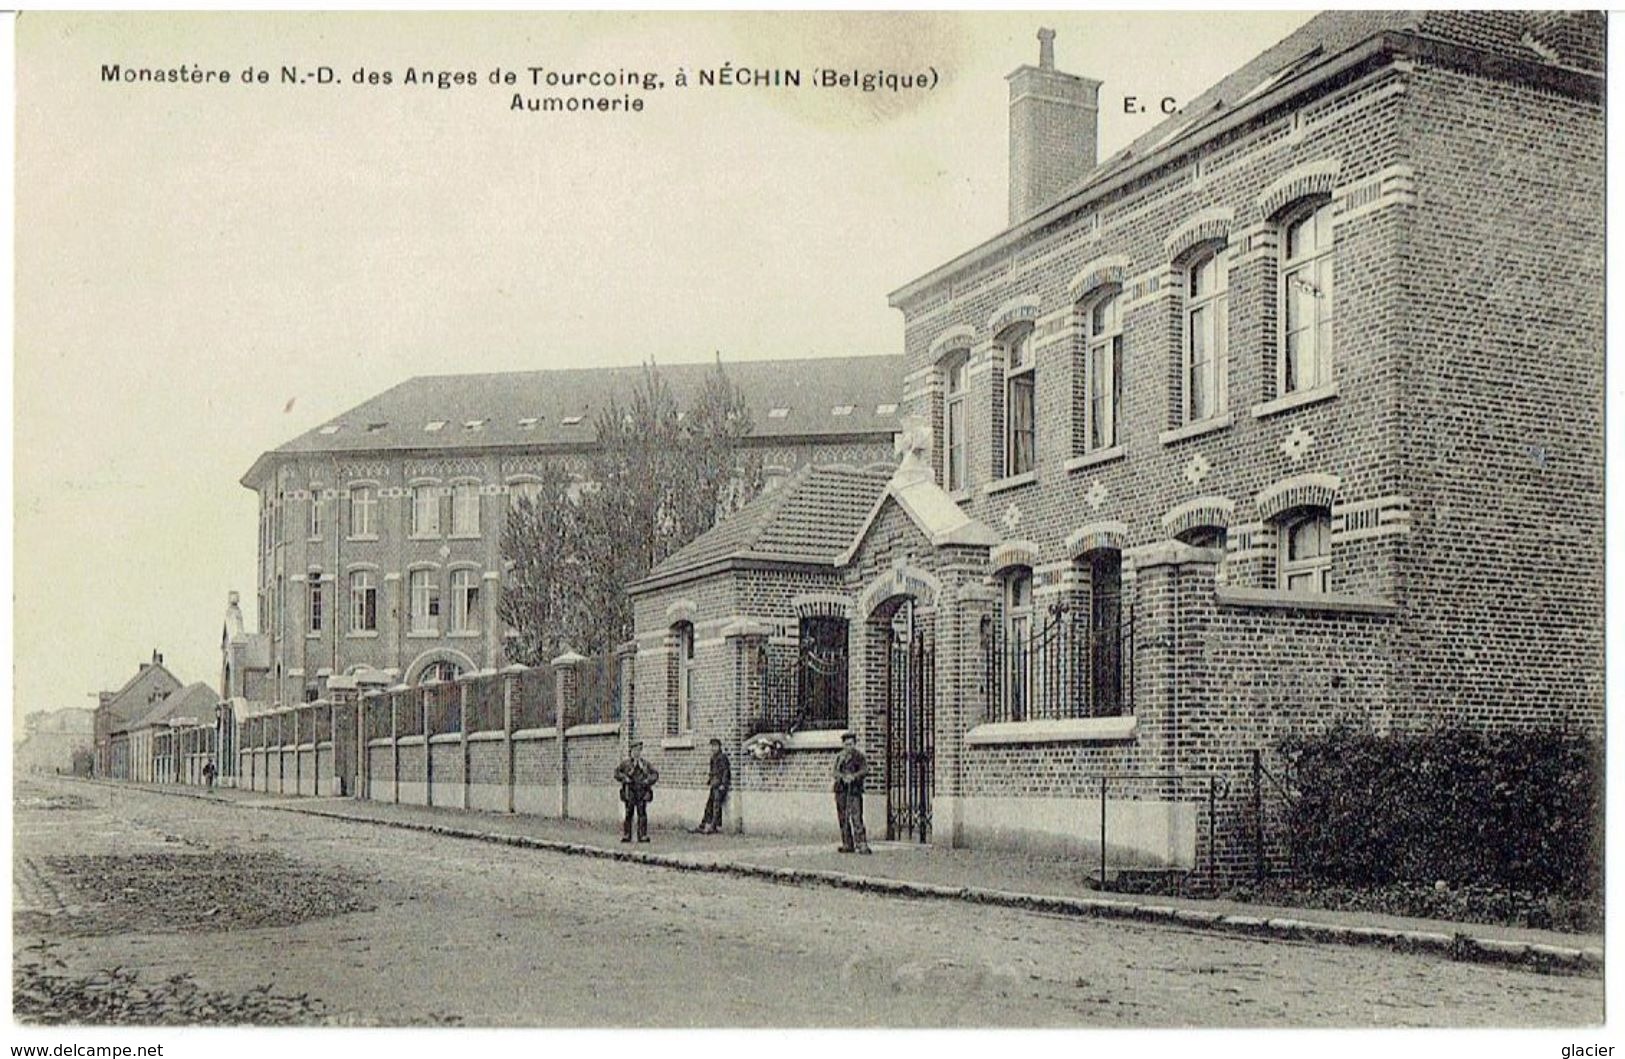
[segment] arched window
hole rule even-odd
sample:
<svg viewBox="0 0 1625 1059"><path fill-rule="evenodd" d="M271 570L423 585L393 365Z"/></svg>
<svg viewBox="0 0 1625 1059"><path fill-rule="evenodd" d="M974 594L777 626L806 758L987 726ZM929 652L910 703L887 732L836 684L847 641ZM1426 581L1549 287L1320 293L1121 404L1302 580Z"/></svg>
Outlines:
<svg viewBox="0 0 1625 1059"><path fill-rule="evenodd" d="M1183 423L1194 423L1220 416L1227 409L1229 257L1225 247L1221 245L1209 248L1192 259L1185 269L1185 305L1183 313L1184 330L1182 363Z"/></svg>
<svg viewBox="0 0 1625 1059"><path fill-rule="evenodd" d="M532 480L513 481L509 486L510 507L517 509L524 503L528 503L533 507L541 501L543 487L541 482Z"/></svg>
<svg viewBox="0 0 1625 1059"><path fill-rule="evenodd" d="M1305 593L1326 593L1329 589L1329 578L1331 566L1331 518L1327 508L1299 508L1281 519L1279 538L1279 587L1285 591Z"/></svg>
<svg viewBox="0 0 1625 1059"><path fill-rule="evenodd" d="M1223 549L1226 545L1227 533L1226 527L1209 525L1207 526L1195 526L1185 530L1176 535L1176 539L1183 543L1194 547Z"/></svg>
<svg viewBox="0 0 1625 1059"><path fill-rule="evenodd" d="M1328 386L1332 380L1333 272L1333 207L1329 198L1317 198L1286 214L1281 227L1281 257L1279 296L1281 327L1281 352L1278 382L1280 395Z"/></svg>
<svg viewBox="0 0 1625 1059"><path fill-rule="evenodd" d="M943 487L952 493L967 487L966 405L968 353L961 351L949 355L943 362L944 385L943 424Z"/></svg>
<svg viewBox="0 0 1625 1059"><path fill-rule="evenodd" d="M440 682L445 683L454 681L463 674L462 668L453 662L441 660L429 663L420 671L418 683Z"/></svg>
<svg viewBox="0 0 1625 1059"><path fill-rule="evenodd" d="M1033 572L1028 566L1012 566L1003 575L1003 645L1001 651L1002 678L1000 690L1003 703L998 715L1002 720L1019 721L1028 719L1033 703L1034 635Z"/></svg>
<svg viewBox="0 0 1625 1059"><path fill-rule="evenodd" d="M1120 440L1123 337L1119 289L1113 288L1100 295L1089 308L1084 370L1085 380L1086 452L1114 448Z"/></svg>
<svg viewBox="0 0 1625 1059"><path fill-rule="evenodd" d="M1123 672L1124 638L1121 578L1122 574L1121 553L1115 548L1099 548L1082 557L1080 565L1088 572L1089 606L1085 647L1088 669L1087 681L1088 701L1082 716L1116 716L1124 712L1124 687Z"/></svg>
<svg viewBox="0 0 1625 1059"><path fill-rule="evenodd" d="M1031 345L1032 327L1025 326L1009 332L1003 343L1005 351L1004 475L1011 476L1032 472L1035 468L1036 450L1036 373Z"/></svg>

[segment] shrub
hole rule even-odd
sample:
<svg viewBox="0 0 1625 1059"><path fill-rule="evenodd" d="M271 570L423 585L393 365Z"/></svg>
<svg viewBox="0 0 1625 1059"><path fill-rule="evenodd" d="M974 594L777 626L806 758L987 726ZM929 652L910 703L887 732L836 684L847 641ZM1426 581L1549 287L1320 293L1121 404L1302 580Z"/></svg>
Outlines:
<svg viewBox="0 0 1625 1059"><path fill-rule="evenodd" d="M1601 741L1563 730L1485 733L1455 727L1383 736L1341 725L1320 735L1288 737L1277 747L1289 763L1296 795L1287 811L1287 835L1297 872L1316 883L1365 886L1444 881L1451 887L1486 886L1582 899L1600 898L1602 890L1603 756Z"/></svg>

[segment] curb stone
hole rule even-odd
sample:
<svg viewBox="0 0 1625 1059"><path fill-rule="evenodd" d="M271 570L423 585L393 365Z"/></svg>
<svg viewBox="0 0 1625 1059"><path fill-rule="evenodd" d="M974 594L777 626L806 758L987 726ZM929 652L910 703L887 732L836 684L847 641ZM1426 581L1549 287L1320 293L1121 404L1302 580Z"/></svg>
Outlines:
<svg viewBox="0 0 1625 1059"><path fill-rule="evenodd" d="M605 848L581 843L493 832L455 826L350 815L307 806L260 803L243 807L435 834L441 836L692 872L762 879L794 885L818 885L891 896L955 900L1015 909L1084 917L1127 919L1226 933L1321 943L1386 947L1403 951L1432 953L1454 961L1517 966L1540 973L1575 973L1600 977L1604 966L1603 950L1418 930L1315 922L1290 918L1229 914L1107 898L1063 897L968 886L960 887L856 875L821 869L780 868L746 863L688 859L679 855ZM245 804L216 794L142 787L143 791L238 805ZM110 787L124 787L118 782L91 779L82 781Z"/></svg>

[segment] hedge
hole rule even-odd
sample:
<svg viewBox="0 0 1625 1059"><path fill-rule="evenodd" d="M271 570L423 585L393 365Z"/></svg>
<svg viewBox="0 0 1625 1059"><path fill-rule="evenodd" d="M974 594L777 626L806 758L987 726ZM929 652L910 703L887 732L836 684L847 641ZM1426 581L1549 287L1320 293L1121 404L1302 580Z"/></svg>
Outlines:
<svg viewBox="0 0 1625 1059"><path fill-rule="evenodd" d="M1312 882L1360 886L1444 882L1451 886L1490 886L1583 899L1600 899L1602 893L1604 776L1602 741L1563 730L1483 733L1454 727L1383 736L1342 725L1320 735L1288 737L1277 746L1288 763L1294 795L1286 809L1287 835L1295 872Z"/></svg>

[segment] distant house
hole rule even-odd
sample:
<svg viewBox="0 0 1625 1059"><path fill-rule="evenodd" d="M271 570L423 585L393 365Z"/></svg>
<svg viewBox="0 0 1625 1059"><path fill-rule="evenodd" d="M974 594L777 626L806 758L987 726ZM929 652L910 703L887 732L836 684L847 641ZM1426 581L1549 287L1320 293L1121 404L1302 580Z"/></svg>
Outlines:
<svg viewBox="0 0 1625 1059"><path fill-rule="evenodd" d="M219 694L205 682L195 682L168 695L145 714L127 726L130 770L129 779L139 782L175 782L184 772L181 749L176 743L175 732L185 732L188 738L186 752L212 754Z"/></svg>
<svg viewBox="0 0 1625 1059"><path fill-rule="evenodd" d="M141 663L136 673L118 690L101 692L95 712L93 730L94 752L93 774L104 777L130 779L130 761L127 731L131 723L151 710L153 706L181 687L181 682L164 666L162 654L154 650L150 662Z"/></svg>

